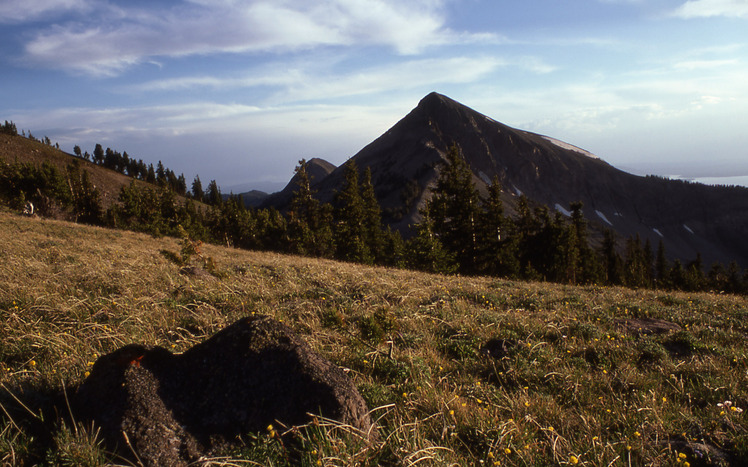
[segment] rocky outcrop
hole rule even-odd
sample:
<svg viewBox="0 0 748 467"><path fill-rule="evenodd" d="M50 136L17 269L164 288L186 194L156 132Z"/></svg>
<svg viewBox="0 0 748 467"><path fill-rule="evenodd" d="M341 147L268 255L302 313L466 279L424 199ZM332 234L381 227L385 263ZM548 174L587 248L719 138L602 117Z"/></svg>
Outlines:
<svg viewBox="0 0 748 467"><path fill-rule="evenodd" d="M365 403L352 382L342 370L316 353L288 327L267 317L244 318L178 356L162 348L129 345L98 359L89 376L77 390L73 399L74 414L80 419L93 421L99 428L109 447L124 456L133 457L134 452L145 465L174 466L185 465L217 450L244 434L265 430L269 424L300 425L308 422L311 414L319 414L353 426L365 433L372 433L372 423Z"/></svg>

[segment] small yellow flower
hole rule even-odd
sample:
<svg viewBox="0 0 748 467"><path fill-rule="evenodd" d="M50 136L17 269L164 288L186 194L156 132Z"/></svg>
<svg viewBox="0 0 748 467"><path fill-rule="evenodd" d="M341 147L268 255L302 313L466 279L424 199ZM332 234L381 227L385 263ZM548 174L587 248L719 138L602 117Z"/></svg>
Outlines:
<svg viewBox="0 0 748 467"><path fill-rule="evenodd" d="M450 416L454 416L454 410L450 410L449 413Z"/></svg>
<svg viewBox="0 0 748 467"><path fill-rule="evenodd" d="M507 447L507 448L504 449L504 453L507 455L510 455L512 453L511 449Z"/></svg>
<svg viewBox="0 0 748 467"><path fill-rule="evenodd" d="M266 427L267 431L274 431L274 428L272 424L271 424Z"/></svg>
<svg viewBox="0 0 748 467"><path fill-rule="evenodd" d="M90 374L89 370L88 372L87 370L84 374L84 377L88 377Z"/></svg>
<svg viewBox="0 0 748 467"><path fill-rule="evenodd" d="M574 465L578 464L579 461L577 457L573 455L571 456L570 457L570 462L573 466Z"/></svg>
<svg viewBox="0 0 748 467"><path fill-rule="evenodd" d="M30 366L35 367L36 365L37 364L35 360L31 360L29 363Z"/></svg>
<svg viewBox="0 0 748 467"><path fill-rule="evenodd" d="M641 437L641 436L640 432L636 431L635 430L634 435L637 437Z"/></svg>

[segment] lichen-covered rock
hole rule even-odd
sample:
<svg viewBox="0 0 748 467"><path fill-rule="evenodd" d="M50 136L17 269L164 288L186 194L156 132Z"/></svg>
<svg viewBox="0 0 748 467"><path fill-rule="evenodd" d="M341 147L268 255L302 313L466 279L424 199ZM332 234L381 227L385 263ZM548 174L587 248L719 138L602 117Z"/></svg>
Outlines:
<svg viewBox="0 0 748 467"><path fill-rule="evenodd" d="M316 353L288 327L267 317L243 318L180 355L175 355L162 348L128 345L97 360L90 375L74 394L73 405L78 418L95 421L109 447L126 456L136 453L138 458L147 465L171 466L184 465L249 432L264 430L270 424L300 425L309 422L309 414L319 414L353 426L369 434L372 423L365 403L352 382L343 371Z"/></svg>

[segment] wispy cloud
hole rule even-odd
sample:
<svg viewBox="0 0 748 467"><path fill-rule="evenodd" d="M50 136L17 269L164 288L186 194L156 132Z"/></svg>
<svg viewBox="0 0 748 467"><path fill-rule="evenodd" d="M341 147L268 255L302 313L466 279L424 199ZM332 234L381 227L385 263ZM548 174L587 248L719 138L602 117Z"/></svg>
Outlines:
<svg viewBox="0 0 748 467"><path fill-rule="evenodd" d="M275 102L293 102L336 98L447 84L471 83L484 78L501 67L508 66L510 61L488 56L451 57L411 60L361 68L343 73L327 68L321 69L317 66L304 63L281 67L266 66L259 70L254 69L239 77L197 76L154 81L131 87L132 91L145 92L179 91L194 88L232 89L271 86L277 90L269 100ZM526 59L516 64L537 73L546 73L554 69L536 59Z"/></svg>
<svg viewBox="0 0 748 467"><path fill-rule="evenodd" d="M79 11L77 12L91 10L90 0L26 0L21 4L18 2L4 1L0 3L0 23L19 23L34 20L43 16L49 18L51 15L69 11Z"/></svg>
<svg viewBox="0 0 748 467"><path fill-rule="evenodd" d="M689 0L674 11L675 16L687 19L709 17L719 17L748 18L748 1L744 0Z"/></svg>
<svg viewBox="0 0 748 467"><path fill-rule="evenodd" d="M399 55L417 54L429 46L495 39L491 34L471 34L452 31L445 26L445 14L440 2L431 0L404 2L393 0L333 0L325 2L309 2L305 0L290 0L276 1L256 0L249 2L193 2L168 9L103 8L100 16L90 20L80 18L77 22L58 25L37 33L25 46L26 59L37 65L76 70L95 75L115 75L132 65L152 58L221 53L275 53L304 50L322 46L376 45L390 47Z"/></svg>

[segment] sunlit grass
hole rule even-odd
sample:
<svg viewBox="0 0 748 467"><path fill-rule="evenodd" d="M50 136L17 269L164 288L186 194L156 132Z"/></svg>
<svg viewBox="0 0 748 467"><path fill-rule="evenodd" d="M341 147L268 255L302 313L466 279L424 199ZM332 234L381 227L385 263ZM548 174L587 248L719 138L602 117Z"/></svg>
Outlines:
<svg viewBox="0 0 748 467"><path fill-rule="evenodd" d="M124 462L103 450L95 427L81 426L61 410L60 390L80 383L97 357L133 341L181 352L242 316L267 314L290 325L315 349L345 369L361 391L379 425L379 437L371 442L351 428L324 419L299 429L293 449L267 433L248 434L242 446L210 461L217 465L682 465L706 459L736 465L748 462L748 413L732 409L748 409L748 307L744 297L598 287L574 287L483 278L449 277L203 245L203 254L213 258L220 275L185 275L162 251L180 252L179 240L0 214L0 453L1 462L13 464L55 463L88 464ZM621 319L658 319L679 325L679 330L658 334L635 333L621 324ZM488 356L489 340L498 347Z"/></svg>

